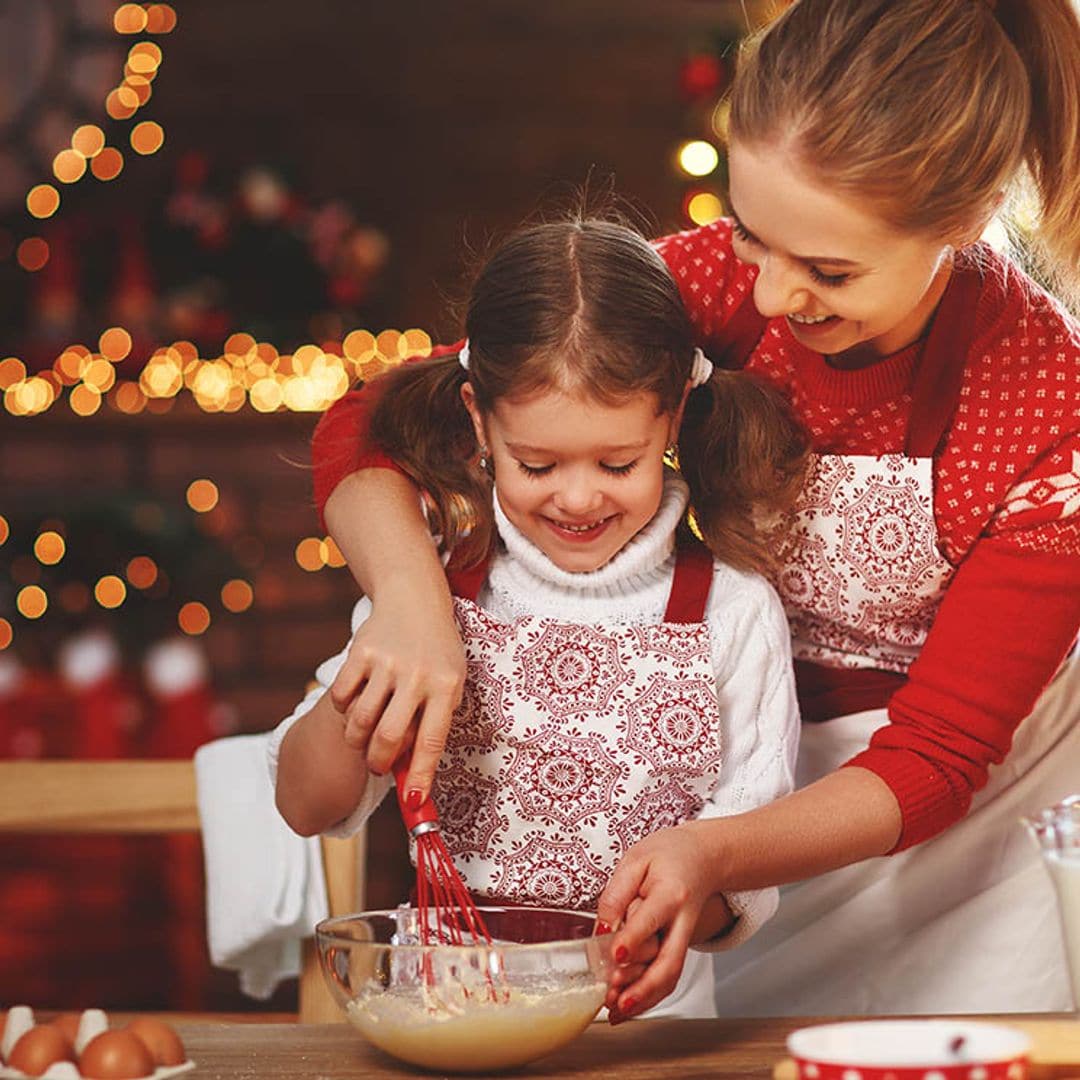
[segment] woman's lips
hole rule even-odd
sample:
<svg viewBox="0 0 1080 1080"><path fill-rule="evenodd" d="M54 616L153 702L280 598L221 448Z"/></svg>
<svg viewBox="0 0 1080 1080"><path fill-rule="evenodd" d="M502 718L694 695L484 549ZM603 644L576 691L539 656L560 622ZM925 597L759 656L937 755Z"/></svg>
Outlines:
<svg viewBox="0 0 1080 1080"><path fill-rule="evenodd" d="M787 315L786 319L790 328L795 335L801 338L810 338L827 333L841 320L838 316L830 315L822 318L812 317L810 321L803 321L803 317L798 317L794 315Z"/></svg>

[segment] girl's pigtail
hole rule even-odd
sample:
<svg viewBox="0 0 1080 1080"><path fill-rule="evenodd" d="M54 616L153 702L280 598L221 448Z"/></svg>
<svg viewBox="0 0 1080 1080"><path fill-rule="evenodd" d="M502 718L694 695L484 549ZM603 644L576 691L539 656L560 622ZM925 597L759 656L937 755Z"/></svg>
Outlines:
<svg viewBox="0 0 1080 1080"><path fill-rule="evenodd" d="M382 385L372 415L370 433L374 445L394 460L425 494L431 531L440 536L443 548L451 553L450 565L455 568L470 566L487 556L493 533L490 484L477 463L478 450L473 426L460 394L468 375L455 356L400 365L381 378Z"/></svg>
<svg viewBox="0 0 1080 1080"><path fill-rule="evenodd" d="M716 369L707 383L689 393L679 434L679 467L689 487L691 511L701 535L716 557L740 569L767 573L773 567L773 556L765 533L783 512L789 509L803 486L809 455L809 437L777 390L745 373Z"/></svg>

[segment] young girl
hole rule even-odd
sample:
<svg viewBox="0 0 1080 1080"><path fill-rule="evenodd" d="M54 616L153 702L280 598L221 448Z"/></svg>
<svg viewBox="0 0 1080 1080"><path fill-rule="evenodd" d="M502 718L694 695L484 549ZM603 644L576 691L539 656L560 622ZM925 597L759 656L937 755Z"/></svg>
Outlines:
<svg viewBox="0 0 1080 1080"><path fill-rule="evenodd" d="M468 344L454 356L406 366L385 378L373 420L374 437L399 456L426 496L433 525L449 555L457 624L466 646L466 688L432 790L447 845L467 885L482 901L594 909L613 868L644 836L674 834L776 798L792 789L798 722L786 624L775 592L756 572L768 559L752 520L788 502L800 483L806 440L772 391L739 374L717 373L691 342L692 332L675 285L659 256L638 235L619 225L587 220L529 228L502 245L478 276L467 315ZM360 826L392 784L366 768L362 739L319 691L279 726L271 745L279 810L297 832L348 835ZM679 898L678 883L667 883L682 910L671 931L678 949L711 939L722 949L746 940L774 912L775 889ZM667 1010L684 1015L712 1015L711 978L700 978L710 958L699 956ZM701 464L684 477L663 462L670 450ZM715 560L685 525L691 508L699 530L722 559ZM330 685L344 654L320 667L319 682ZM360 601L353 628L367 619L371 604Z"/></svg>
<svg viewBox="0 0 1080 1080"><path fill-rule="evenodd" d="M1052 889L1016 819L1075 791L1080 773L1080 665L1070 653L1080 625L1080 328L1063 307L1008 260L977 241L987 221L1028 175L1042 277L1074 295L1080 261L1080 26L1071 0L798 0L742 56L731 98L729 164L733 217L659 243L694 322L696 342L779 386L810 431L817 456L777 577L792 625L803 718L798 792L756 811L715 822L706 845L690 849L644 840L618 867L598 909L610 921L640 899L616 939L630 950L675 910L666 898L641 894L653 878L700 881L714 891L796 881L767 930L726 958L717 992L722 1010L740 1014L1064 1010L1071 1003ZM421 717L411 782L423 790L443 741L463 665L435 560L419 558L421 523L408 481L363 441L366 391L330 410L315 439L316 490L333 534L374 603L374 612L335 687L335 699L373 731L368 760L385 768L418 709ZM644 1009L673 984L675 970L664 951L622 996Z"/></svg>

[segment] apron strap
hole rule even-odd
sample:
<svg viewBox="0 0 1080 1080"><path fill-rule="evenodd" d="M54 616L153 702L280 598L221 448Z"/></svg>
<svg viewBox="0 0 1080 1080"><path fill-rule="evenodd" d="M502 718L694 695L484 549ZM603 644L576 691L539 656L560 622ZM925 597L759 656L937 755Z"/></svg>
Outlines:
<svg viewBox="0 0 1080 1080"><path fill-rule="evenodd" d="M447 578L452 596L475 602L482 586L488 575L491 558L490 551L481 561L469 567L447 572Z"/></svg>
<svg viewBox="0 0 1080 1080"><path fill-rule="evenodd" d="M983 284L981 272L973 267L955 268L935 315L914 379L912 409L904 451L912 458L932 457L937 450L954 415L962 386L967 357L974 331L975 315Z"/></svg>
<svg viewBox="0 0 1080 1080"><path fill-rule="evenodd" d="M698 623L703 621L713 576L713 557L706 545L695 539L681 539L677 542L675 570L668 602L664 617L664 623Z"/></svg>

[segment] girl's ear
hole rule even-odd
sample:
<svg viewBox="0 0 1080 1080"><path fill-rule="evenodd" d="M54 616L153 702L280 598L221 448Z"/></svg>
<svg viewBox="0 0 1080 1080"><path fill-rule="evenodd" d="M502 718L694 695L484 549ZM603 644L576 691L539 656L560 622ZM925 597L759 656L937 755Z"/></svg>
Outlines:
<svg viewBox="0 0 1080 1080"><path fill-rule="evenodd" d="M472 421L478 445L482 447L487 445L487 439L483 421L483 417L476 402L475 393L471 383L467 381L462 384L461 391L461 397Z"/></svg>

